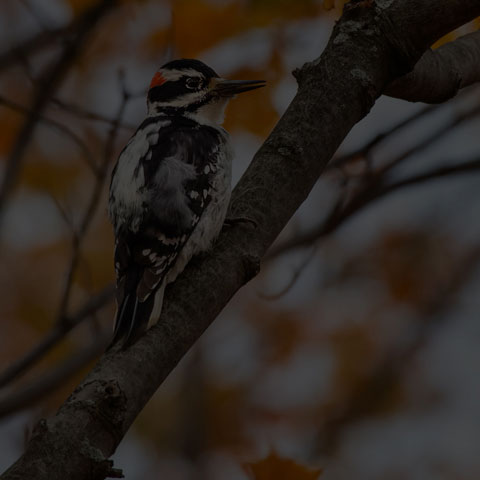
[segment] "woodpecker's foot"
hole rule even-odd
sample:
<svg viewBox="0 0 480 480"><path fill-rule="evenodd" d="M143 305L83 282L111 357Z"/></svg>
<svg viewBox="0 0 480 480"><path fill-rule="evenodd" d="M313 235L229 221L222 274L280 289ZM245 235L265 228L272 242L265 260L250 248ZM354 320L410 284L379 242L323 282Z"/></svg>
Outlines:
<svg viewBox="0 0 480 480"><path fill-rule="evenodd" d="M232 227L237 224L242 223L248 223L252 224L256 229L258 225L256 221L248 217L236 217L234 218L226 218L223 225L223 229L227 229Z"/></svg>

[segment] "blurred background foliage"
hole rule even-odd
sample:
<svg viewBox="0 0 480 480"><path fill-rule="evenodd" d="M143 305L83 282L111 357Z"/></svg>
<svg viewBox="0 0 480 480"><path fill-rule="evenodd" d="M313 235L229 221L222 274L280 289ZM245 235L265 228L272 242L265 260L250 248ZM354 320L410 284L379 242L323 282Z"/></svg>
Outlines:
<svg viewBox="0 0 480 480"><path fill-rule="evenodd" d="M475 87L447 104L422 113L424 107L382 97L370 115L351 132L337 156L345 165L328 171L284 231L258 277L240 292L147 405L114 457L129 479L319 479L474 479L480 475L477 446L480 439L479 310L479 176L476 172L434 180L387 194L306 245L295 242L323 222L334 203L352 198L359 186L368 185L368 170L404 154L388 178L392 180L480 155L478 139L480 92ZM21 451L30 429L40 416L52 414L90 367L107 342L114 311L111 293L113 236L106 215L108 180L114 160L145 114L145 91L157 67L174 57L200 58L226 78L267 79L268 87L230 102L225 127L231 132L237 153L233 177L236 182L296 92L291 70L320 55L344 2L336 0L124 0L104 12L70 57L66 71L55 78L55 89L46 97L47 79L81 18L98 5L100 0L5 0L0 3L0 165L4 175L13 163L16 172L9 197L0 204L1 314L0 361L4 371L41 343L45 353L20 375L3 383L0 393L0 466L7 467ZM445 37L436 45L479 27L478 20ZM363 148L381 132L387 136L369 149ZM25 124L33 116L35 127L31 135L25 135ZM393 127L411 117L401 130ZM25 149L20 158L14 156L19 147Z"/></svg>

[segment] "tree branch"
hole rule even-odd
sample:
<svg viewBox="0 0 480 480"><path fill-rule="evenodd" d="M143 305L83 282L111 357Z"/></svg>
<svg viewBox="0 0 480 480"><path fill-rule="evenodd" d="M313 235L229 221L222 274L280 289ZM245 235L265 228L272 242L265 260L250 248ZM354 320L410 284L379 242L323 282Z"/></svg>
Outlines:
<svg viewBox="0 0 480 480"><path fill-rule="evenodd" d="M125 109L130 98L130 94L126 90L124 83L124 79L123 72L119 72L119 81L121 89L121 100L114 120L110 128L104 151L103 159L96 171L96 176L94 186L88 203L82 217L79 228L73 232L73 247L71 257L64 287L57 316L57 323L61 323L65 320L75 273L80 257L81 247L93 219L98 209L101 196L112 157L119 128Z"/></svg>
<svg viewBox="0 0 480 480"><path fill-rule="evenodd" d="M75 132L62 123L58 122L43 115L39 115L39 121L54 128L72 140L72 141L84 155L86 161L92 172L96 173L97 169L94 157L88 146L86 144ZM32 116L32 112L27 108L0 95L0 104L15 111Z"/></svg>
<svg viewBox="0 0 480 480"><path fill-rule="evenodd" d="M92 344L74 353L67 359L61 362L59 366L39 376L32 381L16 391L5 393L0 397L0 418L4 417L24 409L36 403L43 398L51 393L59 386L101 354L108 344L110 340L110 334L103 333L93 340Z"/></svg>
<svg viewBox="0 0 480 480"><path fill-rule="evenodd" d="M480 31L466 35L442 46L435 50L427 50L415 66L413 71L389 84L385 91L385 95L414 102L435 103L443 102L455 96L459 90L480 81L480 33Z"/></svg>
<svg viewBox="0 0 480 480"><path fill-rule="evenodd" d="M334 404L327 414L327 420L321 425L317 443L317 450L323 455L334 455L337 449L340 438L350 425L360 421L372 413L372 405L379 401L394 390L395 386L411 368L411 359L422 350L438 329L445 325L446 321L452 321L452 317L443 314L451 307L462 288L470 282L480 259L480 247L476 246L465 253L461 252L459 261L435 296L424 305L421 317L408 330L406 334L407 341L400 342L396 349L387 353L372 369L361 382L353 387L343 400Z"/></svg>
<svg viewBox="0 0 480 480"><path fill-rule="evenodd" d="M310 231L298 236L271 249L266 256L265 259L269 261L285 253L294 249L308 247L335 230L346 221L370 205L375 201L386 196L386 195L402 188L453 175L459 175L480 171L480 159L477 158L461 162L453 165L435 168L429 171L411 176L388 184L384 184L382 177L374 177L370 183L363 185L353 198L351 198L345 206L342 201L335 205L327 216L325 221L315 228Z"/></svg>
<svg viewBox="0 0 480 480"><path fill-rule="evenodd" d="M167 288L161 320L126 351L111 350L102 357L92 371L53 417L38 424L23 456L2 476L3 480L30 478L56 480L104 479L112 467L107 458L113 453L129 427L150 397L241 286L258 272L260 259L308 194L337 148L351 128L365 115L393 77L411 69L428 46L444 34L480 14L480 3L476 0L376 0L351 1L334 30L322 57L295 71L300 90L273 131L258 152L233 193L231 211L232 215L255 220L256 227L248 222L236 225L222 233L214 248L201 258L192 260L182 275Z"/></svg>
<svg viewBox="0 0 480 480"><path fill-rule="evenodd" d="M342 168L343 166L356 159L367 157L372 151L376 147L385 140L396 133L403 128L407 126L429 114L437 108L439 107L426 106L420 110L410 115L403 120L397 123L390 128L378 134L362 147L356 150L334 158L326 167L328 170L332 170L336 168Z"/></svg>
<svg viewBox="0 0 480 480"><path fill-rule="evenodd" d="M20 376L37 363L38 360L42 358L55 346L74 328L86 319L93 315L107 304L113 300L114 296L114 285L109 285L100 292L92 297L74 314L69 316L61 323L57 323L35 347L23 357L11 365L0 374L0 389Z"/></svg>
<svg viewBox="0 0 480 480"><path fill-rule="evenodd" d="M74 104L68 103L58 98L52 98L51 100L53 104L65 111L73 115L89 120L105 123L109 125L118 125L118 128L135 131L137 126L123 122L118 122L116 118L110 118L96 112L94 112ZM130 94L131 98L135 95Z"/></svg>
<svg viewBox="0 0 480 480"><path fill-rule="evenodd" d="M81 49L81 47L97 23L115 4L117 0L101 0L92 7L79 19L77 29L74 35L66 44L58 60L47 70L39 81L37 90L29 113L19 133L8 158L0 187L0 229L8 199L15 186L20 173L24 156L39 120L52 95L74 62Z"/></svg>
<svg viewBox="0 0 480 480"><path fill-rule="evenodd" d="M53 30L46 30L34 35L28 39L4 52L0 53L0 71L7 68L20 61L26 57L32 55L38 51L56 41L71 30L74 26L74 23L65 27L63 26Z"/></svg>

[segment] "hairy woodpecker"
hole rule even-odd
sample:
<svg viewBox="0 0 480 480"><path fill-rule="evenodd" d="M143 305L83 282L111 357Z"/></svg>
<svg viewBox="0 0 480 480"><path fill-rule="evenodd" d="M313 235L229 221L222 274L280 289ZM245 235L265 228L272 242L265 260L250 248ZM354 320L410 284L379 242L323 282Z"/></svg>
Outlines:
<svg viewBox="0 0 480 480"><path fill-rule="evenodd" d="M228 133L221 127L227 102L237 94L264 86L265 81L239 81L220 78L213 69L198 60L182 59L172 61L162 66L153 77L147 96L148 115L121 153L112 173L109 200L109 215L114 227L115 239L115 266L117 285L116 293L117 305L113 343L120 342L125 346L131 344L148 328L157 322L161 313L165 286L176 279L193 255L208 249L222 228L230 197L232 152Z"/></svg>

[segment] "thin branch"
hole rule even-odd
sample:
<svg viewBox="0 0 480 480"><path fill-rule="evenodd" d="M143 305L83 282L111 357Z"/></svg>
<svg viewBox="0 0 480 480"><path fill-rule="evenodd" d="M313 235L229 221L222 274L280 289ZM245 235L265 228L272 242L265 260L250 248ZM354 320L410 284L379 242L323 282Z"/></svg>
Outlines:
<svg viewBox="0 0 480 480"><path fill-rule="evenodd" d="M10 48L6 51L0 54L0 71L10 67L15 64L34 54L53 43L57 42L70 32L75 28L75 24L73 23L69 25L50 30L46 30L36 34L19 44Z"/></svg>
<svg viewBox="0 0 480 480"><path fill-rule="evenodd" d="M475 159L461 162L454 165L435 168L429 171L408 177L389 184L383 184L381 178L376 178L375 183L368 184L363 185L361 190L341 209L333 208L327 216L326 220L320 225L310 231L289 240L271 249L264 259L267 262L294 249L308 247L336 229L352 216L370 205L375 201L395 191L405 187L418 184L452 175L458 175L473 172L478 172L480 169L480 159Z"/></svg>
<svg viewBox="0 0 480 480"><path fill-rule="evenodd" d="M469 110L457 114L436 131L426 136L420 143L413 146L396 157L378 168L374 173L374 175L379 176L383 175L392 170L396 166L403 162L408 158L425 150L435 142L443 138L450 133L456 128L480 115L480 104L475 105Z"/></svg>
<svg viewBox="0 0 480 480"><path fill-rule="evenodd" d="M293 270L291 277L288 283L279 291L273 294L259 293L260 297L266 300L277 300L288 293L293 287L304 271L311 262L315 255L317 251L318 244L316 244L307 255L306 254L301 263Z"/></svg>
<svg viewBox="0 0 480 480"><path fill-rule="evenodd" d="M94 156L85 142L72 130L64 124L40 114L38 120L56 129L70 139L78 148L83 155L89 167L93 173L97 173L97 168ZM0 95L0 104L11 109L24 114L30 115L32 114L31 110Z"/></svg>
<svg viewBox="0 0 480 480"><path fill-rule="evenodd" d="M118 125L119 128L130 130L137 130L135 125L123 122L118 123L117 118L110 118L101 114L94 112L74 104L65 101L58 98L52 98L51 102L63 110L78 117L84 118L90 120L96 121L110 125ZM133 98L135 95L129 95Z"/></svg>
<svg viewBox="0 0 480 480"><path fill-rule="evenodd" d="M53 66L47 69L41 77L30 111L19 133L8 158L0 188L0 229L2 223L8 199L16 184L19 176L26 151L34 133L37 124L43 111L47 105L53 93L66 75L80 53L82 46L95 26L100 20L115 4L116 0L102 0L89 9L79 20L76 32L65 45L62 53Z"/></svg>
<svg viewBox="0 0 480 480"><path fill-rule="evenodd" d="M320 429L317 442L316 453L331 456L335 451L342 433L352 424L361 420L369 415L372 410L372 402L377 402L391 391L410 367L410 361L427 343L431 339L434 332L443 326L449 318L445 313L455 300L456 296L471 279L480 260L480 248L476 247L461 255L460 260L451 273L448 280L422 310L422 315L407 334L408 342L402 342L398 348L388 353L349 394L343 401L336 403L330 411L325 412L326 420Z"/></svg>
<svg viewBox="0 0 480 480"><path fill-rule="evenodd" d="M89 363L99 356L106 347L111 336L111 332L105 332L96 337L92 345L72 354L68 359L60 362L59 366L39 376L16 391L4 393L0 398L0 418L10 415L15 412L20 411L37 403L46 396L50 395L67 380L77 373Z"/></svg>
<svg viewBox="0 0 480 480"><path fill-rule="evenodd" d="M69 316L61 323L57 323L36 346L23 357L9 366L0 375L0 388L4 387L30 369L54 347L67 336L68 333L78 325L101 309L111 301L113 300L115 290L114 285L109 285L97 294L92 296L76 313Z"/></svg>
<svg viewBox="0 0 480 480"><path fill-rule="evenodd" d="M121 99L116 116L112 124L105 146L103 160L97 169L97 174L91 196L84 213L78 231L73 232L73 247L65 282L54 327L40 343L24 357L12 365L0 375L0 389L30 368L59 342L79 323L93 314L104 305L113 298L114 289L113 285L108 287L84 306L74 317L70 316L66 313L73 283L74 274L79 261L82 242L88 230L99 205L100 196L104 187L110 161L111 160L118 131L126 107L131 95L125 90L122 74L120 78L121 88ZM67 222L70 223L68 215L60 208Z"/></svg>
<svg viewBox="0 0 480 480"><path fill-rule="evenodd" d="M269 261L282 254L293 249L307 247L322 237L330 233L344 222L351 214L356 213L375 200L389 193L402 187L452 174L466 173L478 169L477 160L469 161L452 166L435 168L428 172L408 178L389 184L385 184L385 177L392 169L413 155L425 150L435 142L465 122L469 121L480 114L480 105L476 105L469 110L456 115L440 128L426 137L418 144L408 149L373 172L369 172L363 184L359 186L353 197L344 203L346 196L342 194L340 203L336 204L323 223L311 231L301 235L272 248L266 256L264 261ZM369 152L369 145L375 142L375 138L359 151ZM348 162L349 157L345 156L343 162Z"/></svg>
<svg viewBox="0 0 480 480"><path fill-rule="evenodd" d="M71 290L73 285L74 275L79 262L81 247L93 219L98 209L101 195L104 187L109 165L111 160L118 131L126 106L130 98L130 94L127 92L123 83L123 74L120 74L121 90L121 101L116 115L111 127L105 146L103 160L98 168L94 186L78 230L73 232L73 248L59 307L56 322L59 323L63 322L66 316Z"/></svg>
<svg viewBox="0 0 480 480"><path fill-rule="evenodd" d="M400 130L436 110L439 107L426 106L407 117L390 128L381 132L360 148L352 152L335 157L328 165L326 170L330 170L335 168L339 168L353 160L360 158L364 158L379 144L383 142Z"/></svg>

